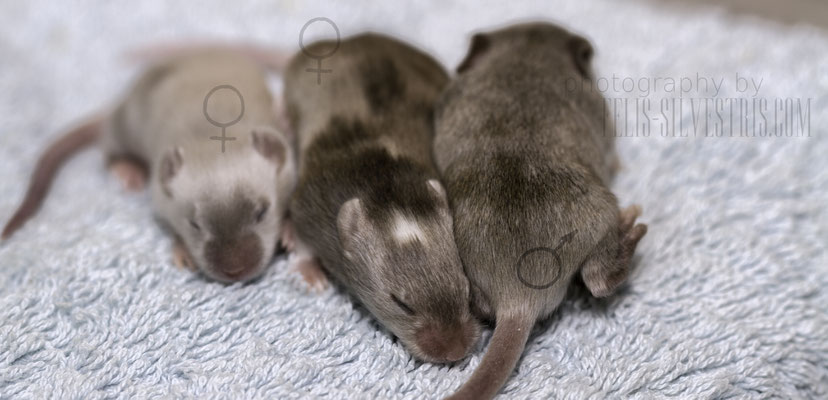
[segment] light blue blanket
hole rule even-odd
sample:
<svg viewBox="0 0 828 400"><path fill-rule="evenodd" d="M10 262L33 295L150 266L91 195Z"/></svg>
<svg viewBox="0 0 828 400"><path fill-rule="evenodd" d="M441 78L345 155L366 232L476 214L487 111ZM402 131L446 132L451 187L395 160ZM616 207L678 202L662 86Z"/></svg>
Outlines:
<svg viewBox="0 0 828 400"><path fill-rule="evenodd" d="M6 220L18 203L38 155L62 128L114 100L137 71L119 58L125 51L143 44L202 38L248 39L296 50L301 27L311 18L323 16L335 21L343 37L369 28L407 38L453 67L463 58L471 32L526 18L549 18L587 35L597 48L596 72L607 81L606 96L621 99L617 115L631 117L617 144L624 166L613 187L622 204L641 203L649 232L637 249L637 270L620 294L604 302L575 291L552 318L535 329L517 370L502 391L510 398L811 398L828 398L828 264L826 260L828 188L828 36L824 31L732 17L713 9L676 11L642 3L580 0L523 4L431 1L405 5L388 2L203 2L19 1L0 1L0 219ZM104 172L100 155L90 150L72 161L62 173L41 213L11 239L0 245L0 398L325 398L438 398L455 390L479 363L490 331L471 357L453 366L418 363L364 311L336 289L313 295L280 258L256 284L227 286L206 281L171 266L170 241L152 220L146 194L127 194ZM783 99L777 115L791 115L788 125L803 135L806 98L810 137L702 137L715 123L731 128L747 120L753 134L761 129L740 106L753 107L754 99L766 99L767 120ZM706 132L699 129L700 99L713 97L736 105L719 108ZM668 77L689 90L668 89ZM322 25L312 35L331 37ZM645 123L644 100L651 100Z"/></svg>

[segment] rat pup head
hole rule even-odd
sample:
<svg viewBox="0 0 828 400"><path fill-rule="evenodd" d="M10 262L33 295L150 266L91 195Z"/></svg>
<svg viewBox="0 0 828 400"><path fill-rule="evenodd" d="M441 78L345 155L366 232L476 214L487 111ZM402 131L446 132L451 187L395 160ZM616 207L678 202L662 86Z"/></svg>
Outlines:
<svg viewBox="0 0 828 400"><path fill-rule="evenodd" d="M289 147L280 133L268 128L252 130L249 137L238 144L239 150L222 153L193 149L176 148L167 152L160 162L157 183L152 194L162 221L173 230L186 248L195 267L209 277L222 282L246 281L259 276L271 260L276 248L288 198L294 182Z"/></svg>
<svg viewBox="0 0 828 400"><path fill-rule="evenodd" d="M524 50L530 48L538 52L524 54L528 59L541 58L550 71L566 71L567 77L570 71L574 71L582 77L589 79L593 74L591 64L594 50L589 41L560 27L546 23L527 23L517 26L513 26L489 33L476 33L472 38L470 47L465 57L457 67L458 74L462 74L479 69L484 69L493 62L513 56L516 48Z"/></svg>
<svg viewBox="0 0 828 400"><path fill-rule="evenodd" d="M464 273L453 235L453 226L445 192L439 182L433 179L422 183L411 194L418 206L398 208L355 198L343 204L337 218L338 233L347 268L367 272L353 285L357 296L385 327L397 336L409 351L419 359L434 362L450 362L462 359L476 342L480 327L469 311L469 283Z"/></svg>

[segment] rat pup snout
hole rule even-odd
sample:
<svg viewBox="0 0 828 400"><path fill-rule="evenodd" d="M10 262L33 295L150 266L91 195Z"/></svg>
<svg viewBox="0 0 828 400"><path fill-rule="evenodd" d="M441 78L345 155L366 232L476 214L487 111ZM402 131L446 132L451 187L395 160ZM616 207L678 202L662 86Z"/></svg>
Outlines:
<svg viewBox="0 0 828 400"><path fill-rule="evenodd" d="M253 277L260 268L263 257L263 251L260 238L254 233L248 233L229 240L213 239L206 243L205 250L205 256L208 262L209 274L216 279L227 282L245 280Z"/></svg>
<svg viewBox="0 0 828 400"><path fill-rule="evenodd" d="M416 331L416 344L419 349L430 361L437 362L452 362L457 361L465 357L469 352L477 340L479 332L476 322L469 318L464 321L449 325L434 323L428 323Z"/></svg>

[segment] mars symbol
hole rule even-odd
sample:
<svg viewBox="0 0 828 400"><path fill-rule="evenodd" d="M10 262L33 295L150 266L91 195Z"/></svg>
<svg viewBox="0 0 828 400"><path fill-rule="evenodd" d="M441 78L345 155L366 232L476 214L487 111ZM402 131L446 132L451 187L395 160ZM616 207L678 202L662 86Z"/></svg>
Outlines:
<svg viewBox="0 0 828 400"><path fill-rule="evenodd" d="M227 128L239 122L242 118L244 114L244 100L242 95L236 88L231 85L219 85L210 90L204 98L203 107L203 112L208 122L217 127L221 128L221 136L211 136L210 140L217 140L221 141L221 150L223 154L225 151L225 142L236 140L236 138L226 136L226 128ZM209 99L215 92L220 90L229 90L235 92L239 99L240 103L240 111L237 118L228 122L220 122L211 118L208 111L208 105Z"/></svg>
<svg viewBox="0 0 828 400"><path fill-rule="evenodd" d="M516 264L516 270L518 279L526 286L533 289L545 289L551 287L560 278L561 270L561 260L558 252L563 246L571 241L577 231L573 231L562 237L555 248L541 247L532 248L523 253ZM523 265L527 257L537 253L546 253L556 260L554 265L550 265L550 269L554 269L556 273L554 277L549 282L543 283L533 283L524 277L522 271Z"/></svg>
<svg viewBox="0 0 828 400"><path fill-rule="evenodd" d="M322 69L322 60L331 56L337 51L340 45L340 33L335 23L330 19L323 17L318 17L310 20L303 26L300 32L299 42L302 52L308 57L317 60L317 68L307 68L305 72L315 72L317 75L317 84L321 85L321 74L326 73L332 73L332 69ZM332 26L336 34L336 44L332 50L323 54L313 54L306 49L303 42L303 37L306 30L309 26L315 22L319 22L320 21L325 22Z"/></svg>

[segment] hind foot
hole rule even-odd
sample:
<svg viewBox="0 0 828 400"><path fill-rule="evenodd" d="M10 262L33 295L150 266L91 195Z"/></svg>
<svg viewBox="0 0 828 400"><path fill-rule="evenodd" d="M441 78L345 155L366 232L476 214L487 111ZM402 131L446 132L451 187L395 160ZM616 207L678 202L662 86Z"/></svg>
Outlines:
<svg viewBox="0 0 828 400"><path fill-rule="evenodd" d="M620 214L619 229L621 250L620 250L619 259L626 259L628 263L636 247L641 238L647 233L647 224L635 224L636 219L641 215L641 207L637 205L632 205L622 210Z"/></svg>

